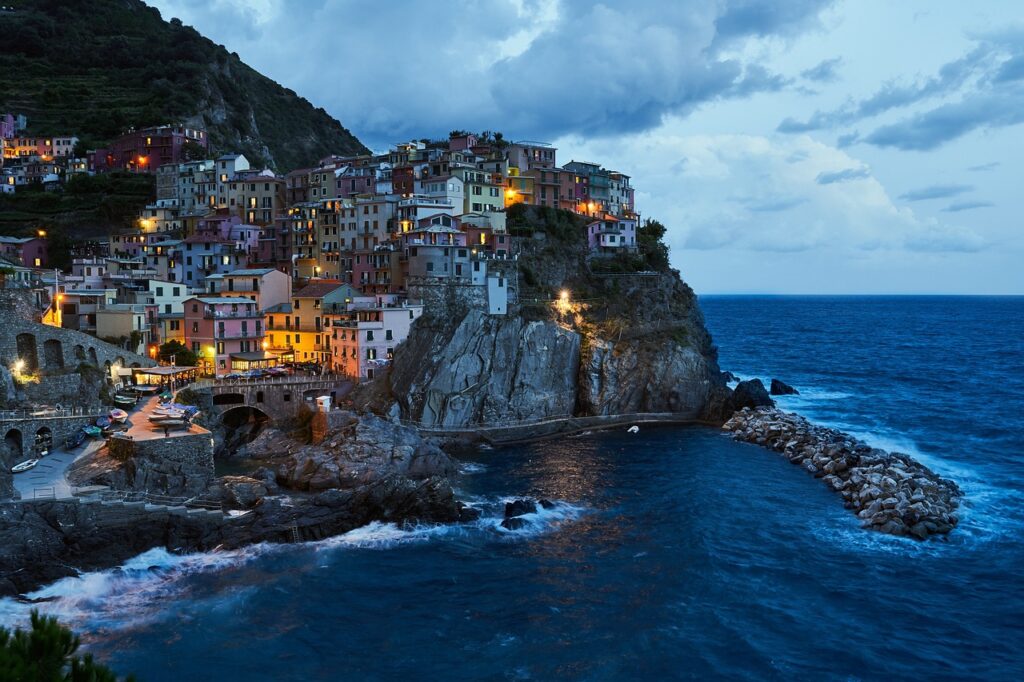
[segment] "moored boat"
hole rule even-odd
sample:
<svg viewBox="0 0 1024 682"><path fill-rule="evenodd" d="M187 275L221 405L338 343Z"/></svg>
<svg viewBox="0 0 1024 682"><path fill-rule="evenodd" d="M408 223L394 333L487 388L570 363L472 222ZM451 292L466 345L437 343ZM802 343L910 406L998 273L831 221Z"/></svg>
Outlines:
<svg viewBox="0 0 1024 682"><path fill-rule="evenodd" d="M128 413L126 411L119 409L113 409L109 412L109 416L112 422L124 424L128 417Z"/></svg>
<svg viewBox="0 0 1024 682"><path fill-rule="evenodd" d="M35 467L39 463L39 459L29 459L18 464L12 467L12 473L21 473L29 470Z"/></svg>

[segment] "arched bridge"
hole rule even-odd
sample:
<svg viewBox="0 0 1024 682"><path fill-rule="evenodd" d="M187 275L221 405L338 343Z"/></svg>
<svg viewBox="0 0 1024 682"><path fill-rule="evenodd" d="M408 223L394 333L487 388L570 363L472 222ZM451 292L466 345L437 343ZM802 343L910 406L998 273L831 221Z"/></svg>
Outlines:
<svg viewBox="0 0 1024 682"><path fill-rule="evenodd" d="M215 412L221 416L234 409L249 407L264 413L272 420L285 419L296 416L302 404L315 410L315 398L319 396L332 396L332 405L346 395L353 388L353 382L349 379L338 376L326 377L286 377L262 380L218 381L202 386L193 386L194 390L209 391L212 395Z"/></svg>

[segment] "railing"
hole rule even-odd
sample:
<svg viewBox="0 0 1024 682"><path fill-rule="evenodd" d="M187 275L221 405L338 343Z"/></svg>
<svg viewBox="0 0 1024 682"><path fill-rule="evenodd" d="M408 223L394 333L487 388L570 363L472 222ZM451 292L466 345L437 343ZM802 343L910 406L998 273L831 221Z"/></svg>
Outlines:
<svg viewBox="0 0 1024 682"><path fill-rule="evenodd" d="M316 387L333 384L350 378L345 375L338 373L327 373L306 377L297 377L293 376L283 377L262 377L227 379L220 379L206 385L213 388L231 386L277 385L284 386L308 385Z"/></svg>
<svg viewBox="0 0 1024 682"><path fill-rule="evenodd" d="M84 417L101 416L103 412L99 412L83 407L74 407L70 408L56 407L52 408L40 407L35 408L26 408L15 410L4 410L0 411L0 421L9 420L42 419L53 418Z"/></svg>
<svg viewBox="0 0 1024 682"><path fill-rule="evenodd" d="M223 503L215 500L206 500L194 497L186 497L170 496L138 491L103 491L94 495L86 496L80 499L97 499L103 502L121 502L125 503L140 502L161 506L173 507L178 506L192 508L198 508L217 511L223 511Z"/></svg>
<svg viewBox="0 0 1024 682"><path fill-rule="evenodd" d="M240 311L208 311L204 313L204 318L212 318L216 319L223 318L259 318L263 316L262 311L254 310L250 312Z"/></svg>

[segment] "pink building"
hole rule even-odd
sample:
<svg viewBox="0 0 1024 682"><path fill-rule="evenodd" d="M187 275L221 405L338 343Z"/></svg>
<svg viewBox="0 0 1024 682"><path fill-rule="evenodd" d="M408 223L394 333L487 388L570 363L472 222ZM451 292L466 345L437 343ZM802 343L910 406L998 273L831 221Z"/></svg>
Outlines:
<svg viewBox="0 0 1024 682"><path fill-rule="evenodd" d="M199 357L204 368L219 377L232 372L249 369L265 355L263 348L264 333L263 314L253 300L240 297L195 297L184 300L185 341Z"/></svg>
<svg viewBox="0 0 1024 682"><path fill-rule="evenodd" d="M8 237L0 237L0 254L9 260L30 268L44 268L48 266L48 255L47 240L41 237L37 238L29 237L22 238Z"/></svg>

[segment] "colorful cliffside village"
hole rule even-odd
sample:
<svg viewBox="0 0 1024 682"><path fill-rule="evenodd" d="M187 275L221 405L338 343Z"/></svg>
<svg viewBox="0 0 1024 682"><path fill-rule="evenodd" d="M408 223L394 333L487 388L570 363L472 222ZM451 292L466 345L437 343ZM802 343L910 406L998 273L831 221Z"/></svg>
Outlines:
<svg viewBox="0 0 1024 682"><path fill-rule="evenodd" d="M76 137L19 138L25 119L6 114L2 121L5 192L30 182L51 183L56 191L69 174L117 171L155 175L156 199L142 210L133 229L112 235L92 256L75 258L70 273L47 271L45 233L33 238L0 238L0 251L11 280L39 278L51 288L55 308L46 318L50 323L112 339L129 339L127 349L160 360L158 347L176 340L195 354L204 373L222 377L290 363L307 363L361 380L371 379L390 361L394 348L406 338L413 322L453 287L490 314L503 315L515 301L518 274L516 249L506 227L506 208L518 203L568 210L587 217L586 238L595 257L636 250L638 219L630 177L595 163L572 161L559 167L554 146L538 142L506 142L500 134L452 132L447 140L402 142L384 154L325 158L315 165L282 175L256 167L242 154L209 155L206 132L175 124L130 131L103 148L75 158Z"/></svg>

